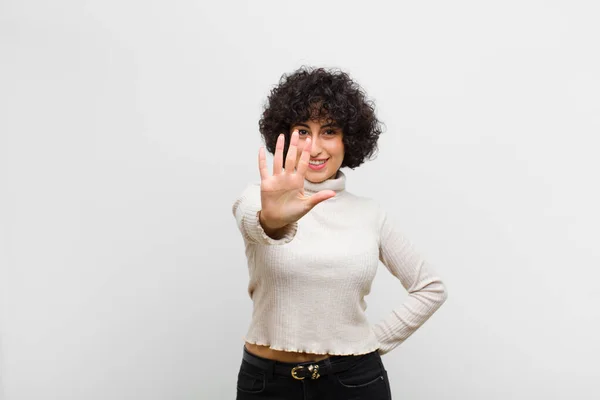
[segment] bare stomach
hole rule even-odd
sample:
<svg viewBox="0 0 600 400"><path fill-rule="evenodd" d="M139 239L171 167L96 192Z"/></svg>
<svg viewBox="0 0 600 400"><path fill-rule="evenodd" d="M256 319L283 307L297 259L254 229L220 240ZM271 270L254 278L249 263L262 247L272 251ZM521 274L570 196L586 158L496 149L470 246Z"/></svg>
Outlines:
<svg viewBox="0 0 600 400"><path fill-rule="evenodd" d="M330 355L324 354L319 354L296 352L283 351L271 349L270 347L261 345L253 344L246 342L245 345L246 349L251 353L257 356L282 362L294 363L298 363L314 361L320 361L330 357Z"/></svg>

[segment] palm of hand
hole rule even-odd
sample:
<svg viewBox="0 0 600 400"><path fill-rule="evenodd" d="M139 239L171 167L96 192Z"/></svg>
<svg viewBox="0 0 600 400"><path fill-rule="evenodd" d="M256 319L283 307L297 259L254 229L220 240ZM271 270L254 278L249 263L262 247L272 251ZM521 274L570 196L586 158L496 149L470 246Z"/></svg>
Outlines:
<svg viewBox="0 0 600 400"><path fill-rule="evenodd" d="M304 148L296 166L298 134L295 130L292 135L286 159L285 170L283 168L283 155L284 139L283 134L278 138L274 157L273 174L270 175L266 165L266 159L263 147L259 149L259 167L261 178L261 212L262 220L270 229L277 229L298 220L312 209L318 203L335 196L335 192L331 190L325 190L310 196L304 196L304 181L310 155L311 143L310 138L306 139Z"/></svg>

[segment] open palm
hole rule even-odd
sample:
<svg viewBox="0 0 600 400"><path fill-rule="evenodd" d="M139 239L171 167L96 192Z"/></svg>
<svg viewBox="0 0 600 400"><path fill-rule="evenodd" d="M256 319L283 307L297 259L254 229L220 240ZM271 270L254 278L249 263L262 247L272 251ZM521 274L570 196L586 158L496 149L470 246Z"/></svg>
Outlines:
<svg viewBox="0 0 600 400"><path fill-rule="evenodd" d="M273 167L273 175L268 174L265 151L262 146L259 151L259 167L261 179L261 222L265 228L275 230L297 221L319 203L335 196L335 192L331 190L323 190L311 196L304 196L304 181L310 158L311 144L311 138L307 138L299 160L296 166L299 136L295 130L292 134L284 169L283 164L284 134L279 135L276 145Z"/></svg>

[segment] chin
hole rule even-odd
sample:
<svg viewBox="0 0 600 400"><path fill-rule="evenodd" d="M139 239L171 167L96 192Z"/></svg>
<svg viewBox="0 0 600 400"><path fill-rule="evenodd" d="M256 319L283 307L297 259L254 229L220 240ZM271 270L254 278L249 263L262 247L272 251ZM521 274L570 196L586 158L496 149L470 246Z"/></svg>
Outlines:
<svg viewBox="0 0 600 400"><path fill-rule="evenodd" d="M314 177L310 175L307 174L305 177L307 180L313 183L320 183L326 180L322 177Z"/></svg>
<svg viewBox="0 0 600 400"><path fill-rule="evenodd" d="M335 178L337 175L337 173L331 173L327 171L316 172L310 171L305 176L306 179L313 183L320 183L332 178Z"/></svg>

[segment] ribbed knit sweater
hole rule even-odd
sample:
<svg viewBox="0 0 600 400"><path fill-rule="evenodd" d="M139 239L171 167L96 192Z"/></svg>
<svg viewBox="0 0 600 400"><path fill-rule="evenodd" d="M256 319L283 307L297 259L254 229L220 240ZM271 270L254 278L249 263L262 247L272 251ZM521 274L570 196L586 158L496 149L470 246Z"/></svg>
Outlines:
<svg viewBox="0 0 600 400"><path fill-rule="evenodd" d="M376 350L382 355L392 350L408 338L440 307L447 297L445 285L432 268L415 249L411 241L398 231L377 202L372 199L354 195L345 190L346 176L342 171L338 171L337 177L316 184L305 179L305 194L310 195L328 188L336 192L336 196L320 203L298 221L285 227L281 238L274 239L266 235L259 222L258 213L261 208L260 184L250 184L233 204L232 210L243 238L249 271L248 293L253 302L252 319L244 340L250 343L269 346L277 350L336 355L360 355ZM380 261L408 292L407 300L393 308L388 316L376 324L370 324L365 315L366 305L365 296L369 294Z"/></svg>

